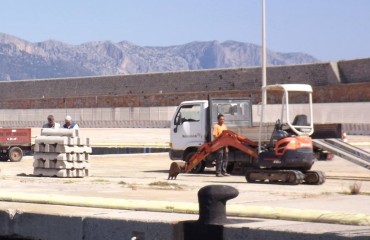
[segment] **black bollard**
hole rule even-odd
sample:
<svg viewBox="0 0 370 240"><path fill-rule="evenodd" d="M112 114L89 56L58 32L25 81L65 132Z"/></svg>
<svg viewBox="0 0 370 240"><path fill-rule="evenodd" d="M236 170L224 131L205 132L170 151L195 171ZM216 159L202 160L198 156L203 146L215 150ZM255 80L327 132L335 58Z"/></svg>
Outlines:
<svg viewBox="0 0 370 240"><path fill-rule="evenodd" d="M205 240L209 239L216 240L224 240L223 228L225 227L222 225L227 223L226 210L226 201L230 199L235 198L240 193L234 188L229 186L223 185L210 185L202 188L198 191L199 211L199 217L198 221L190 221L184 222L184 240Z"/></svg>
<svg viewBox="0 0 370 240"><path fill-rule="evenodd" d="M198 222L204 224L223 224L227 222L226 211L226 201L237 197L239 193L238 190L233 187L225 185L210 185L202 188L198 191L199 211L199 217Z"/></svg>

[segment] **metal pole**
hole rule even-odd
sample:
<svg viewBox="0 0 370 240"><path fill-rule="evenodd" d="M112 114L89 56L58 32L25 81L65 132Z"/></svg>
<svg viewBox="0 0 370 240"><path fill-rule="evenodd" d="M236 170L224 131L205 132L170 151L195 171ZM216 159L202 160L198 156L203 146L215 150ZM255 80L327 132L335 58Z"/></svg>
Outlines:
<svg viewBox="0 0 370 240"><path fill-rule="evenodd" d="M265 0L262 0L262 85L261 89L262 93L262 98L260 122L259 134L258 145L259 145L258 150L259 154L261 152L262 138L263 117L264 117L265 106L267 102L266 92L265 88L266 84L266 39L265 20Z"/></svg>
<svg viewBox="0 0 370 240"><path fill-rule="evenodd" d="M267 74L266 67L267 63L266 44L266 35L265 12L265 0L262 0L262 103L264 106L267 102L266 91L263 90L263 89L266 85Z"/></svg>

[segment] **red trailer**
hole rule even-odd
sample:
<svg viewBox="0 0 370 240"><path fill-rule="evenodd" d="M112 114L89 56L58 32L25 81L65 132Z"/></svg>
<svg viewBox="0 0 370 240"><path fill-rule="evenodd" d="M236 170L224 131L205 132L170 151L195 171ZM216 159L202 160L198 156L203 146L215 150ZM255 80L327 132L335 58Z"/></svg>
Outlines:
<svg viewBox="0 0 370 240"><path fill-rule="evenodd" d="M24 151L31 151L31 128L0 128L0 161L6 161L10 159L10 161L15 162L21 161Z"/></svg>

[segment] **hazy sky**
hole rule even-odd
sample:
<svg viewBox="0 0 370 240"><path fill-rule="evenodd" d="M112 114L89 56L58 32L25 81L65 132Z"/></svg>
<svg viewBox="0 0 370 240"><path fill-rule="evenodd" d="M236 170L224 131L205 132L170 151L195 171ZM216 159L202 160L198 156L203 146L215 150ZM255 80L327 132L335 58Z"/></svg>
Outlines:
<svg viewBox="0 0 370 240"><path fill-rule="evenodd" d="M141 46L165 46L182 44L194 41L231 40L253 43L261 45L261 18L262 0L104 0L65 0L61 1L49 0L1 0L1 15L0 32L16 36L31 42L39 42L52 39L72 44L80 44L86 42L108 40L115 42L126 40ZM324 61L370 57L370 0L266 0L266 8L267 48L275 51L286 52L304 52Z"/></svg>

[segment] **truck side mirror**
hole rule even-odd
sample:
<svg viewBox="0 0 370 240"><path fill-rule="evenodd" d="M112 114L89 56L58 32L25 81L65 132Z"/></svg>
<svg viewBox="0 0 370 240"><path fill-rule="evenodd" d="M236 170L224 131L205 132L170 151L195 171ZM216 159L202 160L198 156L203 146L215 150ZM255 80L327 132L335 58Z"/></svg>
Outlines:
<svg viewBox="0 0 370 240"><path fill-rule="evenodd" d="M174 127L174 132L177 133L178 124L179 126L181 123L181 113L178 113L176 116L175 120L174 121L175 129Z"/></svg>
<svg viewBox="0 0 370 240"><path fill-rule="evenodd" d="M181 113L178 113L174 121L174 125L176 126L181 125Z"/></svg>

